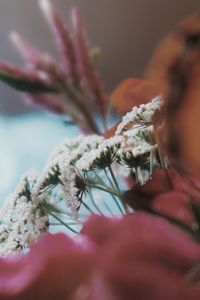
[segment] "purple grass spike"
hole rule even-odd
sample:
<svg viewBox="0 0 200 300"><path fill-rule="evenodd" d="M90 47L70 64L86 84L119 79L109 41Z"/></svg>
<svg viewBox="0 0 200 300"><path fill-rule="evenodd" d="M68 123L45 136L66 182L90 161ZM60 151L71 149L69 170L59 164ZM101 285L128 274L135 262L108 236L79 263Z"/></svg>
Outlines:
<svg viewBox="0 0 200 300"><path fill-rule="evenodd" d="M61 69L58 65L55 59L48 53L43 53L38 50L34 48L27 42L16 32L11 32L10 35L10 39L11 41L17 49L23 58L25 59L27 68L31 70L43 72L47 74L47 77L54 78L55 80L59 78L61 82L65 80L64 75Z"/></svg>
<svg viewBox="0 0 200 300"><path fill-rule="evenodd" d="M14 46L15 46L22 57L23 58L27 61L33 61L41 59L41 53L37 50L35 49L24 40L23 39L17 32L13 31L11 31L9 36L10 40Z"/></svg>
<svg viewBox="0 0 200 300"><path fill-rule="evenodd" d="M21 91L28 92L36 93L47 92L53 92L55 93L59 91L59 86L55 84L57 83L51 81L47 75L46 77L47 74L43 72L36 72L29 70L25 70L21 68L10 63L4 61L0 61L0 79L6 83L12 86Z"/></svg>
<svg viewBox="0 0 200 300"><path fill-rule="evenodd" d="M45 110L48 111L58 114L66 114L68 113L66 105L61 99L55 96L47 95L36 95L26 94L24 98L27 103Z"/></svg>
<svg viewBox="0 0 200 300"><path fill-rule="evenodd" d="M76 60L73 45L69 31L56 11L48 0L40 0L39 4L50 26L56 41L57 47L60 53L62 61L63 70L65 73L69 82L74 84L78 89L79 85L79 78L77 73L76 72Z"/></svg>
<svg viewBox="0 0 200 300"><path fill-rule="evenodd" d="M91 58L83 24L82 24L78 9L74 7L71 11L71 18L74 31L73 34L74 48L75 46L77 64L77 68L81 78L84 89L86 89L93 99L94 98L98 107L103 118L105 118L106 98L103 85L101 81L97 72L96 67Z"/></svg>

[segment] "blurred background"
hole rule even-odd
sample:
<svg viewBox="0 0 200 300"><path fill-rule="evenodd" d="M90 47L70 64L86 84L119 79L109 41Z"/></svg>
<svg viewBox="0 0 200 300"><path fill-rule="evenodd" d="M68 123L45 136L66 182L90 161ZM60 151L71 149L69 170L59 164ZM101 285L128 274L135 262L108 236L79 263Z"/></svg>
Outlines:
<svg viewBox="0 0 200 300"><path fill-rule="evenodd" d="M196 11L200 10L200 0L175 0L171 1L163 0L51 0L66 21L68 21L68 11L71 6L75 5L79 7L83 19L86 25L91 46L98 46L102 49L103 55L99 63L99 69L106 86L108 92L112 90L119 82L128 77L141 77L144 69L158 40L169 31L172 26L184 17ZM0 0L0 58L10 60L15 63L20 64L21 60L18 54L9 41L8 36L9 32L13 30L20 32L22 36L35 46L42 50L47 50L56 55L55 47L52 40L51 35L45 20L38 6L38 0ZM19 95L4 84L0 83L0 113L9 114L18 114L33 109L24 104Z"/></svg>
<svg viewBox="0 0 200 300"><path fill-rule="evenodd" d="M99 46L103 53L102 58L98 63L99 70L108 92L112 91L121 81L129 77L142 77L145 68L158 41L182 18L200 10L200 0L175 0L171 1L163 0L51 0L65 20L69 21L68 12L72 5L78 6L86 27L91 46ZM4 84L0 82L0 173L1 177L0 184L0 203L15 187L22 173L33 167L40 169L44 166L46 160L53 147L65 136L73 136L78 134L77 128L67 128L60 119L37 111L23 102L21 95ZM48 51L56 56L57 52L47 24L39 8L37 0L0 0L0 58L21 65L22 61L19 55L10 42L8 36L11 31L16 31L37 48L44 51ZM26 115L25 112L32 112Z"/></svg>

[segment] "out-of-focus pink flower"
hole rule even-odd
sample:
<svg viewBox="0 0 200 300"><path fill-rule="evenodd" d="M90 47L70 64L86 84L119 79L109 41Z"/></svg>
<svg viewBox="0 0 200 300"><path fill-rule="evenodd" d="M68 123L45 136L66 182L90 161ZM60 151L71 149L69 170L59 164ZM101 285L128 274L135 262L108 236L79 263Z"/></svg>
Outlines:
<svg viewBox="0 0 200 300"><path fill-rule="evenodd" d="M189 177L185 177L180 176L176 170L172 169L164 170L160 169L155 171L152 176L152 179L150 180L144 185L135 184L132 189L125 194L125 197L129 204L136 209L152 209L160 214L168 216L180 221L192 227L196 227L197 225L192 211L190 205L191 201L199 205L200 203L200 191L199 187L200 181Z"/></svg>
<svg viewBox="0 0 200 300"><path fill-rule="evenodd" d="M11 299L18 300L61 300L72 299L73 294L77 291L80 286L86 282L92 266L92 255L82 247L63 234L50 235L50 233L40 240L37 244L33 246L31 250L28 254L19 256L0 259L0 299L3 300Z"/></svg>
<svg viewBox="0 0 200 300"><path fill-rule="evenodd" d="M143 213L134 213L136 214L126 216L120 220L113 220L102 217L93 217L83 228L82 233L87 235L90 240L96 245L96 273L98 276L97 287L102 286L99 290L99 298L93 286L93 292L90 299L129 300L135 299L140 300L196 300L200 298L200 282L190 282L189 277L190 271L195 264L199 262L200 258L200 246L191 240L189 236L160 218L151 216Z"/></svg>
<svg viewBox="0 0 200 300"><path fill-rule="evenodd" d="M83 227L82 232L83 238L78 242L71 239L63 234L47 235L31 248L30 253L0 259L0 299L5 300L36 300L67 300L130 300L134 299L141 300L172 300L198 300L200 296L200 284L197 279L198 269L195 275L193 267L197 267L200 260L200 246L196 243L185 233L160 218L141 213L135 213L119 219L111 219L100 216L93 216Z"/></svg>

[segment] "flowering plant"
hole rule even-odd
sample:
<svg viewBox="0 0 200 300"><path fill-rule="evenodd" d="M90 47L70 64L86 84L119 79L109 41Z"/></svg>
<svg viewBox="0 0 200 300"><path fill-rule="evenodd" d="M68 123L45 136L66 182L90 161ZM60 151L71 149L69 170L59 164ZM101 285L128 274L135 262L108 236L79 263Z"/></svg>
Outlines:
<svg viewBox="0 0 200 300"><path fill-rule="evenodd" d="M200 183L198 175L200 163L198 152L200 148L194 132L199 121L198 86L198 61L200 50L200 15L193 16L175 27L174 31L160 44L147 71L148 80L129 79L122 83L110 97L106 96L102 83L96 69L95 62L99 54L96 48L90 51L85 35L84 28L77 10L73 8L71 16L73 30L69 31L55 10L47 0L41 0L40 4L54 35L61 57L59 62L48 54L44 54L33 48L16 33L11 34L12 40L26 60L26 70L5 62L0 62L0 79L21 91L29 102L56 113L67 115L68 121L76 124L84 135L64 140L52 153L41 173L32 170L23 175L14 193L8 197L0 211L0 299L109 299L199 299L200 293L199 275L200 248L199 244L200 230ZM108 110L110 103L117 113L123 113L124 117L108 130Z"/></svg>

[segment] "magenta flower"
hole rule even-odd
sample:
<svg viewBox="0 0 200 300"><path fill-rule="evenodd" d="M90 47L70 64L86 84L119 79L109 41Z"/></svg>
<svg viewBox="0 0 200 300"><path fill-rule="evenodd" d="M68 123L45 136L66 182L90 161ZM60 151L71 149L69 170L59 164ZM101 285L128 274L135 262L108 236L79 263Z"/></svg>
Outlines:
<svg viewBox="0 0 200 300"><path fill-rule="evenodd" d="M80 285L86 281L92 265L92 258L87 251L84 250L71 239L62 234L51 235L49 234L42 238L37 244L33 246L31 250L28 254L19 256L4 258L0 260L0 299L5 300L9 299L22 300L29 299L54 300L58 299L60 300L71 299L72 295L76 292Z"/></svg>
<svg viewBox="0 0 200 300"><path fill-rule="evenodd" d="M102 295L110 295L107 299L124 300L134 299L141 300L161 300L172 300L197 300L200 296L200 284L196 279L193 267L200 259L200 246L194 242L185 234L160 218L141 213L134 213L136 214L126 216L120 220L111 220L101 217L93 217L83 228L82 233L87 234L91 241L96 244L96 270L97 274L101 274L101 285ZM104 299L100 297L93 298L90 299Z"/></svg>
<svg viewBox="0 0 200 300"><path fill-rule="evenodd" d="M141 213L137 213L118 219L111 219L94 215L84 226L82 230L83 238L76 242L63 234L47 235L34 245L28 254L0 259L0 299L4 300L11 299L19 300L32 299L64 300L68 299L101 300L127 300L131 299L144 300L148 299L159 300L197 300L200 296L200 286L198 278L200 255L200 246L186 234L160 218L154 217Z"/></svg>
<svg viewBox="0 0 200 300"><path fill-rule="evenodd" d="M131 190L126 193L125 197L129 204L136 209L153 210L158 213L172 218L182 222L194 228L198 226L195 219L194 214L191 208L191 201L196 205L200 206L200 191L199 187L200 183L199 179L196 179L189 176L182 177L175 169L170 168L166 171L161 169L155 171L152 176L152 179L142 186L138 184L134 184Z"/></svg>

